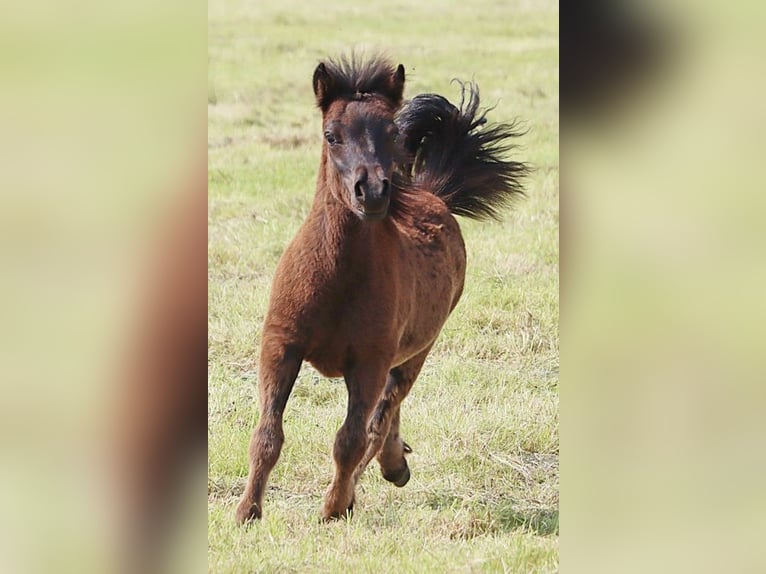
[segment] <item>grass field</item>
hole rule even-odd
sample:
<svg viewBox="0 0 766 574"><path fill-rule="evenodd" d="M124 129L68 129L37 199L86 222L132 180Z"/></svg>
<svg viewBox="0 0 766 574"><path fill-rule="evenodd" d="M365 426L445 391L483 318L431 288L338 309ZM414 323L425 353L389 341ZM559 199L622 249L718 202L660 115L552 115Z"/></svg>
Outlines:
<svg viewBox="0 0 766 574"><path fill-rule="evenodd" d="M558 10L556 2L436 2L340 2L212 0L209 5L209 428L209 572L556 572L558 568ZM406 97L429 90L455 100L459 93L451 78L476 79L492 120L523 119L530 130L515 158L531 162L537 170L528 182L527 195L499 224L460 220L469 256L464 296L445 327L402 411L402 434L415 451L408 457L413 479L400 490L383 480L374 462L360 481L353 520L324 525L318 522L322 496L332 476L332 442L346 411L346 391L342 381L323 378L307 364L301 371L285 415L286 446L269 482L263 521L246 530L235 526L232 512L247 472L247 445L257 416L256 390L258 345L272 276L279 256L310 209L321 142L320 117L313 100L310 78L319 59L353 49L383 50L407 68Z"/></svg>

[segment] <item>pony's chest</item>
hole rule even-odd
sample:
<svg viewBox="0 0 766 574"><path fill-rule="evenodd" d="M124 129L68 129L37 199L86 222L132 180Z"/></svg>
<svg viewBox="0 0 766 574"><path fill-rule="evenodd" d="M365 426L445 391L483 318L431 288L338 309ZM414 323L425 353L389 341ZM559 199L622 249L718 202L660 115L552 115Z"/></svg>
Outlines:
<svg viewBox="0 0 766 574"><path fill-rule="evenodd" d="M378 307L366 309L358 305L353 300L323 315L322 319L312 330L312 334L307 346L306 360L312 363L316 369L326 376L339 376L356 362L366 360L366 355L377 349L391 348L396 338L396 327L393 314Z"/></svg>

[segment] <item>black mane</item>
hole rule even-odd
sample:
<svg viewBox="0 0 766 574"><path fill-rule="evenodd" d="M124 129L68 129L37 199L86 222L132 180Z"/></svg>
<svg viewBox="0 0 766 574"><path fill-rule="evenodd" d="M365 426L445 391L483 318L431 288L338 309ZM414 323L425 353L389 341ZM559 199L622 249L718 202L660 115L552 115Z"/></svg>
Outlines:
<svg viewBox="0 0 766 574"><path fill-rule="evenodd" d="M532 170L528 164L507 159L507 154L516 148L512 141L525 133L516 122L488 124L486 114L488 110L479 111L479 91L476 84L459 82L462 89L461 107L455 106L442 96L435 94L421 94L414 97L399 112L396 119L402 144L408 158L407 163L401 166L404 176L409 177L414 189L424 189L440 197L454 214L476 219L499 218L501 210L519 196L524 196L523 182ZM408 195L403 193L401 201L406 203Z"/></svg>

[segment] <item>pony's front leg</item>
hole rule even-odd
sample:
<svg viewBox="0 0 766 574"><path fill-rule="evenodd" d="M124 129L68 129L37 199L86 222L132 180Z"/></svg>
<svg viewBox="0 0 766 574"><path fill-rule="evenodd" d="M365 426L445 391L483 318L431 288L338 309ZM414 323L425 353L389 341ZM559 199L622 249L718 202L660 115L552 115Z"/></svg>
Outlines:
<svg viewBox="0 0 766 574"><path fill-rule="evenodd" d="M430 350L431 346L401 365L389 371L384 391L376 406L367 429L369 440L365 454L356 470L354 480L357 481L373 457L377 456L384 478L398 486L404 486L410 478L410 472L404 455L408 448L399 435L399 413L401 404L411 389L421 369Z"/></svg>
<svg viewBox="0 0 766 574"><path fill-rule="evenodd" d="M365 365L346 375L345 379L349 395L349 399L346 419L336 436L333 452L335 471L333 480L327 491L321 516L325 521L349 515L353 507L356 481L355 471L366 452L368 440L367 426L371 413L379 398L386 379L387 365L380 365L376 368Z"/></svg>
<svg viewBox="0 0 766 574"><path fill-rule="evenodd" d="M249 451L250 468L245 490L236 510L236 519L239 524L262 517L263 497L269 475L279 457L284 440L283 426L283 413L302 362L302 354L294 347L286 345L272 339L263 341L260 363L259 381L260 401L260 418L251 439Z"/></svg>

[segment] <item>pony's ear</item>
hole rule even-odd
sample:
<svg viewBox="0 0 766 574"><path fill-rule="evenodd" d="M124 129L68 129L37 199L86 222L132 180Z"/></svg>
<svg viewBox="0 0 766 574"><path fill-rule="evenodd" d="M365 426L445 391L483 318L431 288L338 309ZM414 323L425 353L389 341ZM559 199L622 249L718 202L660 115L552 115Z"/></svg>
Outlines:
<svg viewBox="0 0 766 574"><path fill-rule="evenodd" d="M388 97L398 105L402 103L405 80L405 70L403 65L399 64L390 81L390 85Z"/></svg>
<svg viewBox="0 0 766 574"><path fill-rule="evenodd" d="M324 61L317 66L314 72L313 79L313 88L318 106L325 112L332 99L332 94L335 83L333 79L327 71Z"/></svg>

